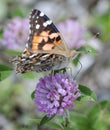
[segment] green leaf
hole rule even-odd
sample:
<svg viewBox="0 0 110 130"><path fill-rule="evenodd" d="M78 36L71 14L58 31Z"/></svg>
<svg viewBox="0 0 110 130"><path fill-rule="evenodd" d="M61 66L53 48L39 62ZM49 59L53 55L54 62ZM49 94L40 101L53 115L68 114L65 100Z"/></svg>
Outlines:
<svg viewBox="0 0 110 130"><path fill-rule="evenodd" d="M55 69L53 73L55 74L61 72L66 72L66 68L61 68L63 69L56 70Z"/></svg>
<svg viewBox="0 0 110 130"><path fill-rule="evenodd" d="M24 73L21 75L20 76L24 78L32 79L36 78L36 74L33 72L26 72L28 73Z"/></svg>
<svg viewBox="0 0 110 130"><path fill-rule="evenodd" d="M102 115L103 119L102 120L106 121L107 124L107 121L109 125L110 121L110 101L109 101L103 100L105 101L102 101L98 103L100 106L101 112L101 116L103 113L103 117Z"/></svg>
<svg viewBox="0 0 110 130"><path fill-rule="evenodd" d="M98 119L94 125L93 124L94 130L110 130L108 129L109 127L109 123L107 127L107 124L104 122L99 120Z"/></svg>
<svg viewBox="0 0 110 130"><path fill-rule="evenodd" d="M96 99L96 94L91 90L87 87L82 85L78 85L80 86L78 87L81 93L82 93L82 97L87 96L89 98L90 96L91 100L92 100L96 101L97 97Z"/></svg>
<svg viewBox="0 0 110 130"><path fill-rule="evenodd" d="M80 49L87 53L89 53L93 55L96 55L97 54L97 50L91 46L89 45L85 45L87 46L82 47L82 49Z"/></svg>
<svg viewBox="0 0 110 130"><path fill-rule="evenodd" d="M30 119L31 122L39 124L41 120L39 119Z"/></svg>
<svg viewBox="0 0 110 130"><path fill-rule="evenodd" d="M105 100L100 102L99 102L101 109L108 109L110 113L110 101Z"/></svg>
<svg viewBox="0 0 110 130"><path fill-rule="evenodd" d="M15 8L13 12L12 11L12 15L13 17L17 16L24 17L25 16L23 12L22 8Z"/></svg>
<svg viewBox="0 0 110 130"><path fill-rule="evenodd" d="M64 128L64 130L74 130L74 128Z"/></svg>
<svg viewBox="0 0 110 130"><path fill-rule="evenodd" d="M79 54L74 60L73 58L73 63L76 67L78 65L80 57L81 57L81 54Z"/></svg>
<svg viewBox="0 0 110 130"><path fill-rule="evenodd" d="M94 104L96 105L93 105L91 109L89 111L87 115L89 120L89 121L92 125L95 124L98 119L99 119L100 115L100 105L98 104Z"/></svg>
<svg viewBox="0 0 110 130"><path fill-rule="evenodd" d="M34 90L31 95L32 101L34 99L35 95L35 90Z"/></svg>
<svg viewBox="0 0 110 130"><path fill-rule="evenodd" d="M13 56L21 55L21 52L9 49L5 49L5 51L9 54Z"/></svg>
<svg viewBox="0 0 110 130"><path fill-rule="evenodd" d="M4 30L0 29L0 38L2 38L3 31Z"/></svg>
<svg viewBox="0 0 110 130"><path fill-rule="evenodd" d="M77 100L81 102L85 102L88 101L93 100L93 98L92 100L90 96L83 95L77 98Z"/></svg>
<svg viewBox="0 0 110 130"><path fill-rule="evenodd" d="M52 128L60 130L62 128L58 123L54 122L47 122L46 125Z"/></svg>
<svg viewBox="0 0 110 130"><path fill-rule="evenodd" d="M86 115L83 114L77 113L76 112L71 112L70 116L71 115L71 120L70 120L71 122L70 123L71 125L70 125L73 128L73 130L89 130L90 126L89 126L89 123L87 118ZM75 129L74 129L75 128Z"/></svg>
<svg viewBox="0 0 110 130"><path fill-rule="evenodd" d="M40 122L39 126L40 126L45 124L55 117L55 115L54 115L50 117L44 116Z"/></svg>
<svg viewBox="0 0 110 130"><path fill-rule="evenodd" d="M5 78L9 77L9 76L12 72L13 69L5 65L0 64L0 81L4 80Z"/></svg>
<svg viewBox="0 0 110 130"><path fill-rule="evenodd" d="M46 126L48 126L55 129L59 129L58 130L62 128L58 123L54 122L48 122L50 121L46 122ZM31 119L30 121L34 123L40 124L41 120L39 119ZM52 118L53 118L53 117L52 116Z"/></svg>

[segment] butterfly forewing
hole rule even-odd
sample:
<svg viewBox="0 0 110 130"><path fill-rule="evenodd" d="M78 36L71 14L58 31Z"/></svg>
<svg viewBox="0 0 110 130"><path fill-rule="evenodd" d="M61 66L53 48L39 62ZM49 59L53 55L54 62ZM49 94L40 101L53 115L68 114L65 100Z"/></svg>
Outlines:
<svg viewBox="0 0 110 130"><path fill-rule="evenodd" d="M43 52L47 51L51 51L51 50L55 49L56 46L58 49L62 49L64 47L62 46L63 47L58 46L62 43L62 40L60 34L58 30L50 19L42 12L38 10L34 9L31 14L30 17L30 33L28 43L28 47L31 52L37 53L39 51L43 51Z"/></svg>

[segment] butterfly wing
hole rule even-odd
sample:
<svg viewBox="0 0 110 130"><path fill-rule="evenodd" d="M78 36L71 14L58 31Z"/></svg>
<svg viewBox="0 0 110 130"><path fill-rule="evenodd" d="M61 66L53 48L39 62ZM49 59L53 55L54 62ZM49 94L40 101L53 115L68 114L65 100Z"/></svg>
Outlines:
<svg viewBox="0 0 110 130"><path fill-rule="evenodd" d="M30 71L34 71L39 72L53 70L61 68L63 68L67 65L71 58L72 57L76 54L76 51L72 50L67 50L67 48L63 42L63 41L58 30L53 23L45 14L38 10L34 9L31 14L30 17L30 32L29 36L28 41L26 44L25 50L24 51L22 55L14 58L12 61L12 62L16 64L16 69L17 73L24 73Z"/></svg>
<svg viewBox="0 0 110 130"><path fill-rule="evenodd" d="M33 53L46 52L51 52L49 51L55 50L54 53L58 51L58 50L62 50L63 51L65 47L64 46L62 42L62 39L58 30L50 19L42 12L36 9L34 9L30 15L30 32L28 41L28 45L27 45L29 50Z"/></svg>

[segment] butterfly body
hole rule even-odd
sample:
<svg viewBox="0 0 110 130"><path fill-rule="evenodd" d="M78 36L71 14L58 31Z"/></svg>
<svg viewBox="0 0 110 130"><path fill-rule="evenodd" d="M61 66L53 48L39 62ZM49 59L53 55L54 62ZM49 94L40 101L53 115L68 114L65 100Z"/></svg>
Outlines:
<svg viewBox="0 0 110 130"><path fill-rule="evenodd" d="M78 53L77 51L68 49L61 36L60 33L51 20L42 12L38 10L34 9L30 15L30 32L28 40L24 51L22 55L14 58L12 61L16 66L16 69L17 73L25 73L31 71L41 72L46 71L52 70L59 69L66 67L73 57Z"/></svg>

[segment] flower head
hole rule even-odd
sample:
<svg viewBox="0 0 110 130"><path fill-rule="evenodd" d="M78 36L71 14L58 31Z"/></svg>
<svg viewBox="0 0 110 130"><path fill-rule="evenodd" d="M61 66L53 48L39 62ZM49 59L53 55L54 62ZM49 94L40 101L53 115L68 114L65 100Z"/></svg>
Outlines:
<svg viewBox="0 0 110 130"><path fill-rule="evenodd" d="M58 24L57 26L60 31L61 31L62 35L63 36L65 41L67 44L68 48L72 49L76 48L80 48L84 43L83 36L84 31L84 27L81 26L78 22L78 21L70 19L69 19L64 22Z"/></svg>
<svg viewBox="0 0 110 130"><path fill-rule="evenodd" d="M38 110L41 112L45 112L47 116L51 116L57 114L64 114L64 110L73 107L74 105L72 101L76 99L76 98L80 96L80 94L78 90L78 87L74 80L69 76L65 73L59 73L55 74L51 74L40 79L39 83L37 85L35 93L35 97L34 100Z"/></svg>
<svg viewBox="0 0 110 130"><path fill-rule="evenodd" d="M27 40L29 27L29 22L27 18L23 18L25 19L18 17L13 18L6 26L5 26L3 34L3 39L0 40L0 43L6 47L10 49L19 49L19 50L23 48L21 47L24 47Z"/></svg>

